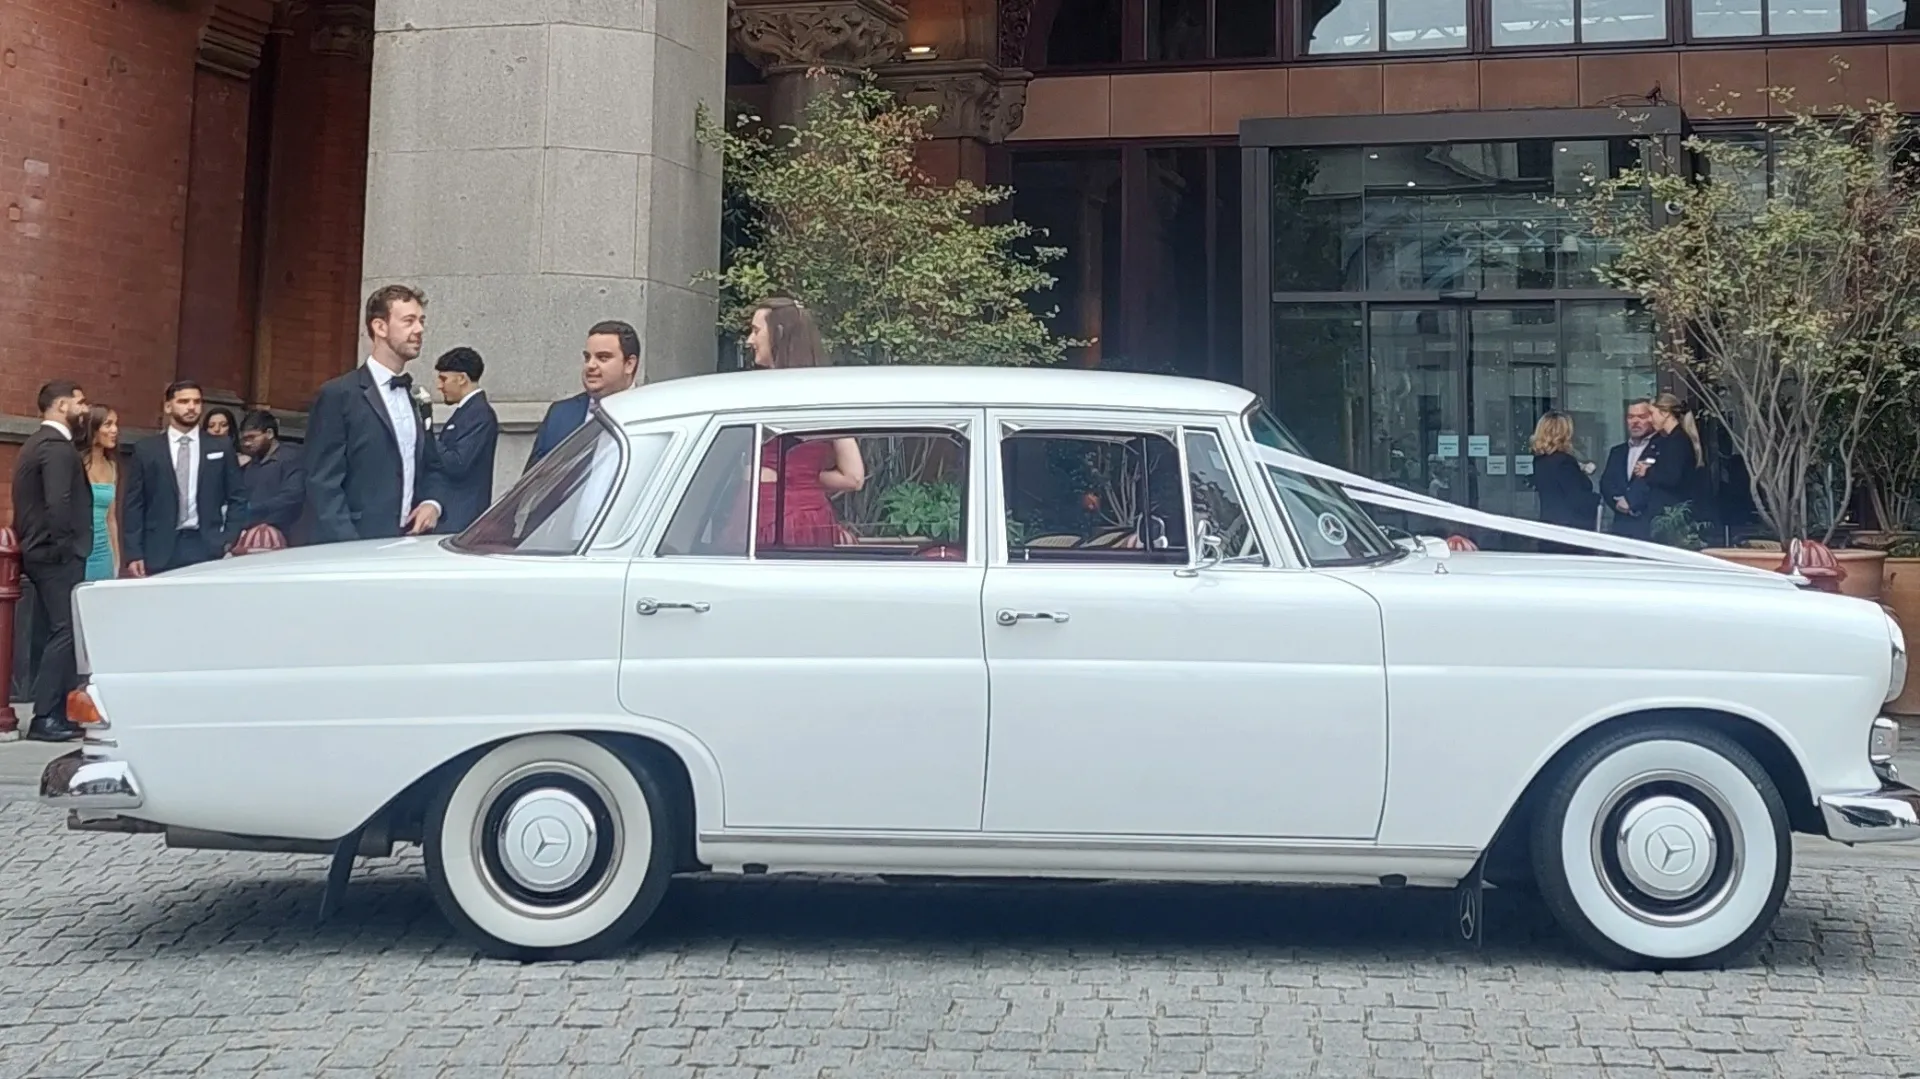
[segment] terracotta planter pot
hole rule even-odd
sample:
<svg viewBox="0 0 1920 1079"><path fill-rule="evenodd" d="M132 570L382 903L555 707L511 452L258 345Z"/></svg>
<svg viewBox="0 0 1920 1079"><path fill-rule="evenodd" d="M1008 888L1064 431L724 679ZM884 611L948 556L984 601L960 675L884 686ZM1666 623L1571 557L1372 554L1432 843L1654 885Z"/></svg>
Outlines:
<svg viewBox="0 0 1920 1079"><path fill-rule="evenodd" d="M1900 624L1908 642L1910 652L1920 641L1920 558L1891 558L1886 561L1882 601ZM1906 689L1900 697L1886 706L1887 712L1902 716L1920 715L1920 677L1910 677ZM1913 675L1920 676L1920 671L1915 671Z"/></svg>
<svg viewBox="0 0 1920 1079"><path fill-rule="evenodd" d="M1847 575L1839 587L1842 594L1877 601L1882 598L1884 567L1888 559L1884 551L1855 549L1850 548L1831 552ZM1728 561L1764 569L1777 569L1786 556L1783 551L1742 548L1709 548L1702 553Z"/></svg>

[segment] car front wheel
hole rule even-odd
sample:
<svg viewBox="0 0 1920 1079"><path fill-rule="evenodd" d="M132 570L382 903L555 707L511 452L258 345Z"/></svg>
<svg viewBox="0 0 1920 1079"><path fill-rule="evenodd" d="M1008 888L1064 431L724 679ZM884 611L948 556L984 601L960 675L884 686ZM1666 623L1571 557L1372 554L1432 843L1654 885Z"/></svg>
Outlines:
<svg viewBox="0 0 1920 1079"><path fill-rule="evenodd" d="M1790 876L1792 847L1785 806L1774 783L1751 753L1722 734L1685 724L1667 723L1609 733L1581 751L1558 776L1534 823L1532 858L1543 898L1566 930L1609 963L1628 968L1699 968L1719 966L1742 955L1761 939L1778 914Z"/></svg>
<svg viewBox="0 0 1920 1079"><path fill-rule="evenodd" d="M627 758L588 737L540 733L494 746L438 792L428 808L423 846L429 882L438 905L450 922L492 956L521 960L582 959L602 955L628 941L660 903L672 871L671 817L659 783L642 762Z"/></svg>

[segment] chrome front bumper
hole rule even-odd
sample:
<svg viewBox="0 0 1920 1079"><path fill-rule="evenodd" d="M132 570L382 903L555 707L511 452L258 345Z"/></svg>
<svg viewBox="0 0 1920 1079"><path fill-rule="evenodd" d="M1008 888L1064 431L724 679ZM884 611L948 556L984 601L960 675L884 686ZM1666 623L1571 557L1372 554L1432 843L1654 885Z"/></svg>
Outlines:
<svg viewBox="0 0 1920 1079"><path fill-rule="evenodd" d="M1884 772L1878 791L1824 796L1819 800L1829 838L1849 844L1879 842L1920 840L1920 791L1899 782Z"/></svg>
<svg viewBox="0 0 1920 1079"><path fill-rule="evenodd" d="M49 806L86 812L110 812L139 809L143 803L142 791L128 762L109 759L83 748L63 755L49 762L43 771L40 783L40 802Z"/></svg>

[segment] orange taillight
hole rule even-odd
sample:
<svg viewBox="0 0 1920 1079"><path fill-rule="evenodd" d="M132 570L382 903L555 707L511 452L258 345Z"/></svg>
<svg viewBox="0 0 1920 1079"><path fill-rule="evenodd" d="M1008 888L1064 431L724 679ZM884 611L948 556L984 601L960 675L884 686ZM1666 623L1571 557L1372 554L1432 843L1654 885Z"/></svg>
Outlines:
<svg viewBox="0 0 1920 1079"><path fill-rule="evenodd" d="M97 725L105 723L105 719L94 700L85 688L74 690L68 694L66 711L69 722L84 725Z"/></svg>

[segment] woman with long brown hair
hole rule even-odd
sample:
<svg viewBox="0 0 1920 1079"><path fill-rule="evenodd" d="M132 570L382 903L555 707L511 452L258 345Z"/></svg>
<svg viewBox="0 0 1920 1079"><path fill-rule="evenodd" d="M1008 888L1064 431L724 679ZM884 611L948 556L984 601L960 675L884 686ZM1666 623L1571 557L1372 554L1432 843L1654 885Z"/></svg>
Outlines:
<svg viewBox="0 0 1920 1079"><path fill-rule="evenodd" d="M75 426L73 435L92 491L93 525L93 545L85 567L85 580L112 579L118 575L120 565L117 502L119 482L118 417L112 408L95 403Z"/></svg>
<svg viewBox="0 0 1920 1079"><path fill-rule="evenodd" d="M1645 515L1651 523L1672 508L1689 505L1695 498L1704 455L1698 429L1690 407L1673 393L1662 393L1652 401L1656 433L1636 464L1634 476L1646 479L1649 491Z"/></svg>
<svg viewBox="0 0 1920 1079"><path fill-rule="evenodd" d="M774 437L763 446L760 471L758 544L764 548L820 548L840 545L847 536L829 497L834 493L861 490L867 474L857 442L851 438L803 440ZM804 306L790 298L776 297L762 301L753 311L747 344L756 370L825 366L824 351L816 325Z"/></svg>

